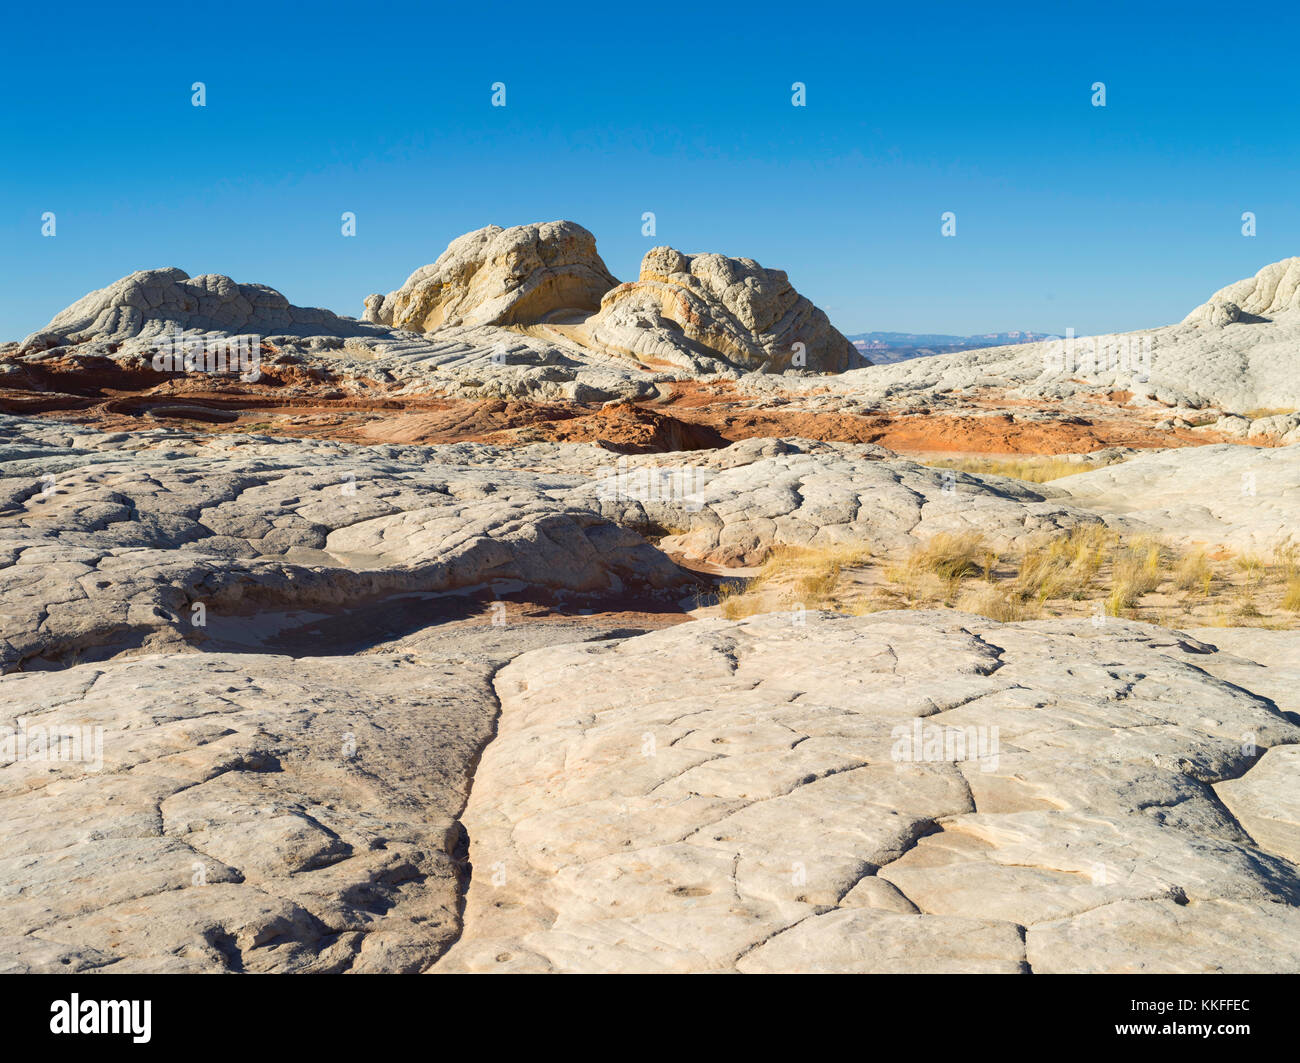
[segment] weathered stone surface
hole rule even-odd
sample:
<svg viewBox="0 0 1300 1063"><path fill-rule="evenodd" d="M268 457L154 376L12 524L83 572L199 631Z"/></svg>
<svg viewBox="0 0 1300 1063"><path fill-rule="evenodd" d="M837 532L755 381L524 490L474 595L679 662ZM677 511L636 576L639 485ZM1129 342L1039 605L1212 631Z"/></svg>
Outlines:
<svg viewBox="0 0 1300 1063"><path fill-rule="evenodd" d="M744 369L780 371L792 367L821 372L840 372L863 365L865 361L848 340L833 327L824 313L794 289L783 271L764 268L749 258L734 259L717 254L686 255L669 247L656 247L645 255L637 282L618 286L604 295L599 313L587 326L594 345L653 361L658 360L687 369L717 370L713 359Z"/></svg>
<svg viewBox="0 0 1300 1063"><path fill-rule="evenodd" d="M618 283L597 254L595 236L572 221L558 221L509 227L488 226L455 239L434 263L416 270L400 288L386 296L372 295L366 299L366 321L427 333L443 326L530 324L560 310L595 311L605 293Z"/></svg>
<svg viewBox="0 0 1300 1063"><path fill-rule="evenodd" d="M1221 782L1215 787L1219 797L1260 847L1300 865L1300 745L1268 750L1258 764L1244 777Z"/></svg>
<svg viewBox="0 0 1300 1063"><path fill-rule="evenodd" d="M1270 701L1208 675L1200 666L1214 651L1188 636L1134 623L1035 622L1003 625L952 612L892 613L855 618L810 613L802 625L783 613L738 622L702 621L622 641L545 649L518 657L495 677L502 708L497 737L485 751L464 817L473 869L463 934L435 971L956 970L1286 969L1300 952L1300 870L1257 843L1221 805L1213 786L1251 775L1262 748L1280 752L1300 740L1300 729Z"/></svg>
<svg viewBox="0 0 1300 1063"><path fill-rule="evenodd" d="M132 648L160 648L203 637L205 628L194 620L199 605L206 619L360 603L390 594L443 592L509 580L550 592L614 594L633 589L682 591L690 579L637 534L558 497L581 483L579 478L425 463L427 448L364 448L306 440L291 442L228 435L204 440L177 433L104 435L0 417L0 672L47 662L69 663Z"/></svg>
<svg viewBox="0 0 1300 1063"><path fill-rule="evenodd" d="M841 908L819 915L813 915L764 942L736 963L742 973L889 973L920 974L941 972L972 974L1025 972L1024 943L1018 928L1005 922L895 913L861 909Z"/></svg>
<svg viewBox="0 0 1300 1063"><path fill-rule="evenodd" d="M1257 276L1223 289L1242 302L1235 313L1216 297L1181 323L1155 329L950 353L857 370L828 381L767 380L746 377L745 387L757 394L823 392L843 403L919 402L927 405L943 395L994 388L1034 403L1058 401L1089 393L1113 391L1132 394L1131 404L1156 404L1176 408L1217 408L1239 414L1262 408L1300 410L1300 381L1295 354L1300 343L1300 307L1296 301L1300 259L1291 258L1265 267Z"/></svg>
<svg viewBox="0 0 1300 1063"><path fill-rule="evenodd" d="M1066 496L1051 487L926 467L874 446L790 440L748 440L720 450L629 458L589 487L570 495L625 527L681 529L659 541L663 549L722 565L756 564L777 545L820 546L851 543L886 551L905 549L939 533L977 533L996 543L1006 544L1100 519L1082 508L1060 500Z"/></svg>
<svg viewBox="0 0 1300 1063"><path fill-rule="evenodd" d="M1283 904L1251 905L1225 899L1194 903L1167 900L1143 902L1122 901L1096 908L1074 917L1027 928L1026 953L1035 973L1294 973L1300 964L1300 908Z"/></svg>
<svg viewBox="0 0 1300 1063"><path fill-rule="evenodd" d="M240 284L225 276L213 274L191 277L181 269L169 268L139 271L87 295L58 314L43 329L24 340L21 348L32 351L79 343L121 343L128 340L155 341L178 330L188 333L218 333L228 335L275 335L347 337L381 336L381 331L350 318L343 318L327 310L294 306L279 292L261 284Z"/></svg>
<svg viewBox="0 0 1300 1063"><path fill-rule="evenodd" d="M1125 462L1052 481L1052 486L1074 504L1106 515L1107 522L1125 530L1156 534L1174 540L1258 551L1267 555L1293 538L1300 523L1300 447L1263 448L1223 444L1138 455Z"/></svg>
<svg viewBox="0 0 1300 1063"><path fill-rule="evenodd" d="M0 852L0 972L413 971L427 967L460 932L458 907L465 877L464 836L458 822L475 757L490 735L498 706L489 680L501 663L532 647L605 635L610 625L592 621L581 624L446 625L370 654L342 656L365 642L364 632L344 630L300 645L298 658L266 653L178 653L74 666L60 671L0 676L0 723L32 739L19 758L9 749L0 783L6 822ZM48 757L37 751L35 735L101 728L100 760ZM89 739L77 751L97 749Z"/></svg>
<svg viewBox="0 0 1300 1063"><path fill-rule="evenodd" d="M1195 309L1184 320L1184 324L1207 324L1219 328L1250 317L1267 318L1293 311L1300 311L1300 257L1294 257L1264 266L1254 277L1244 279L1227 286L1214 294L1208 301Z"/></svg>
<svg viewBox="0 0 1300 1063"><path fill-rule="evenodd" d="M41 759L18 760L0 773L7 828L0 846L0 923L21 949L0 948L0 963L40 971L79 969L202 971L412 970L431 962L458 930L455 821L468 786L467 766L489 735L495 707L485 665L449 662L435 669L401 656L325 658L187 654L148 657L52 672L0 677L0 704L10 727L103 727L103 766Z"/></svg>

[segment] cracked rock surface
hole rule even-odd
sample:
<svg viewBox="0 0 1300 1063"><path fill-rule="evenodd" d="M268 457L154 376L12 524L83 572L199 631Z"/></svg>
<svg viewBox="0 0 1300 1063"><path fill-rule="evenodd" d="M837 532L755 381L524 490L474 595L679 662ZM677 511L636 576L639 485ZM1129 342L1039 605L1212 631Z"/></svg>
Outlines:
<svg viewBox="0 0 1300 1063"><path fill-rule="evenodd" d="M685 586L685 574L639 536L584 508L554 498L582 481L570 477L422 462L422 452L226 436L203 440L180 434L104 434L33 425L19 418L0 418L0 673L36 659L66 663L129 648L160 648L204 636L194 607L216 617L248 616L285 609L338 606L384 595L445 592L505 580L555 592L607 593L632 588L666 591Z"/></svg>
<svg viewBox="0 0 1300 1063"><path fill-rule="evenodd" d="M858 618L810 613L802 625L781 613L738 622L702 621L626 640L537 650L513 660L494 680L503 711L464 814L473 868L462 937L433 968L439 971L1137 971L1293 970L1300 961L1300 870L1269 835L1257 839L1215 791L1234 786L1239 809L1262 804L1294 783L1288 748L1300 740L1300 726L1272 701L1214 677L1200 666L1216 652L1192 637L1138 624L1051 621L1005 624L951 612L893 613ZM959 729L970 746L948 746L948 729Z"/></svg>
<svg viewBox="0 0 1300 1063"><path fill-rule="evenodd" d="M353 971L1134 971L1295 970L1300 963L1298 635L1214 628L1186 634L1119 620L998 623L949 611L700 620L649 633L609 616L468 627L447 603L509 585L596 604L631 591L672 607L696 584L642 534L674 529L659 545L704 560L746 563L779 543L867 542L891 549L945 530L1017 539L1083 521L1153 521L1161 476L1192 475L1165 454L1110 467L1047 486L926 468L872 445L765 439L708 451L623 457L591 444L378 446L171 431L103 433L11 416L0 419L0 673L4 737L102 732L101 762L6 753L0 766L0 970ZM1285 516L1291 449L1212 448L1202 478L1221 487L1255 471L1260 525ZM1136 515L1115 501L1136 490L1150 509ZM1161 518L1197 531L1186 512ZM1225 505L1213 520L1248 520Z"/></svg>
<svg viewBox="0 0 1300 1063"><path fill-rule="evenodd" d="M1152 533L1176 539L1268 552L1293 538L1300 523L1300 446L1265 448L1222 444L1186 450L1170 450L1137 456L1125 462L1059 479L1051 484L1075 505L1108 513L1108 522L1127 531Z"/></svg>
<svg viewBox="0 0 1300 1063"><path fill-rule="evenodd" d="M402 287L386 296L372 295L366 300L366 320L424 333L445 325L493 325L535 322L557 310L596 310L604 293L617 284L596 251L595 236L571 220L509 227L489 226L457 237L434 263L414 271Z"/></svg>
<svg viewBox="0 0 1300 1063"><path fill-rule="evenodd" d="M781 371L796 365L818 372L842 372L867 362L831 323L826 314L794 289L783 271L764 268L750 258L731 258L718 254L687 255L670 247L655 247L644 256L637 281L612 288L602 298L599 313L586 324L596 346L704 372L718 369L716 362L748 370Z"/></svg>
<svg viewBox="0 0 1300 1063"><path fill-rule="evenodd" d="M7 826L0 841L0 973L106 970L116 972L395 972L424 970L459 933L465 837L458 822L478 752L490 737L497 708L490 677L512 655L547 643L604 636L609 626L592 623L439 629L371 654L290 658L284 655L186 652L80 665L57 671L0 676L0 720L30 737L103 728L100 763L28 755L0 769L0 806Z"/></svg>
<svg viewBox="0 0 1300 1063"><path fill-rule="evenodd" d="M802 440L746 440L721 450L672 455L673 465L663 456L633 458L570 499L585 500L604 515L630 527L663 527L675 532L659 541L661 548L721 565L756 564L777 545L818 546L857 542L882 551L911 547L937 534L975 532L1003 545L1101 519L1073 504L1057 489L991 476L981 476L922 466L871 444L820 443Z"/></svg>

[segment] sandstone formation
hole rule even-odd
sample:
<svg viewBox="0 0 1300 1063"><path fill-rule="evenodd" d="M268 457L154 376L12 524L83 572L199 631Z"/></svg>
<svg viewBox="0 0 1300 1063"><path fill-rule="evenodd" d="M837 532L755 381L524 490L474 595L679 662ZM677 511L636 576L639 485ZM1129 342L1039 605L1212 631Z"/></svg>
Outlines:
<svg viewBox="0 0 1300 1063"><path fill-rule="evenodd" d="M394 293L369 299L366 322L290 305L278 291L213 275L193 278L176 269L143 271L84 297L20 344L0 345L0 386L12 360L49 357L109 360L129 371L144 364L175 329L207 336L258 336L275 348L266 355L302 362L313 372L353 378L372 373L419 392L469 399L496 398L583 402L653 399L673 379L730 379L759 407L856 415L887 409L972 411L972 401L987 393L1007 398L1016 417L1030 417L1077 421L1089 395L1113 393L1130 425L1146 411L1166 411L1159 425L1181 443L1190 428L1216 435L1288 442L1300 441L1300 388L1295 367L1300 321L1295 305L1299 259L1284 260L1221 292L1179 324L1146 331L959 352L884 366L863 366L855 348L778 272L749 261L656 248L646 256L639 281L619 286L598 258L591 233L568 221L468 233ZM1232 300L1240 300L1241 315L1206 328ZM803 344L803 366L795 358L796 344Z"/></svg>
<svg viewBox="0 0 1300 1063"><path fill-rule="evenodd" d="M896 543L969 528L1014 541L1082 521L1127 519L1064 489L926 468L876 447L785 439L630 458L590 443L382 447L172 431L97 433L30 419L0 420L0 699L9 729L103 728L102 764L28 757L0 773L12 829L0 853L0 970L216 971L543 970L1280 970L1300 963L1300 885L1294 861L1295 634L1233 641L1229 631L1184 635L1118 620L999 623L957 613L775 614L740 623L701 620L650 633L612 618L473 624L473 596L521 591L593 604L633 593L671 606L695 586L661 551L727 564L754 560L779 543ZM898 756L898 732L938 724L998 744ZM1295 449L1217 448L1276 463Z"/></svg>
<svg viewBox="0 0 1300 1063"><path fill-rule="evenodd" d="M418 462L422 451L375 453L311 441L292 444L232 436L200 442L170 432L105 435L30 427L20 419L0 418L0 598L6 616L0 638L0 672L47 662L69 663L138 647L165 647L204 639L208 629L193 618L201 605L205 622L313 607L334 607L401 593L439 593L509 580L552 593L616 594L635 589L684 593L690 579L640 536L559 497L582 480Z"/></svg>
<svg viewBox="0 0 1300 1063"><path fill-rule="evenodd" d="M1127 461L1052 481L1050 488L1065 493L1070 503L1105 515L1107 523L1126 532L1156 534L1170 541L1239 550L1268 556L1289 542L1296 543L1300 520L1300 446L1265 448L1224 444L1139 455Z"/></svg>
<svg viewBox="0 0 1300 1063"><path fill-rule="evenodd" d="M686 255L669 247L657 247L645 254L636 283L623 284L605 294L598 314L587 326L593 344L652 362L665 362L683 369L714 369L710 358L746 370L780 371L792 367L836 373L865 364L865 360L819 309L792 288L784 271L765 269L749 258L734 259L717 254Z"/></svg>
<svg viewBox="0 0 1300 1063"><path fill-rule="evenodd" d="M102 289L90 293L55 316L45 328L25 339L20 347L28 352L75 344L119 344L127 340L158 341L176 332L231 335L352 337L379 335L378 330L352 319L340 317L326 310L293 306L280 292L260 284L240 284L225 276L213 274L191 277L179 268L138 271Z"/></svg>
<svg viewBox="0 0 1300 1063"><path fill-rule="evenodd" d="M1236 282L1218 291L1205 303L1193 310L1184 320L1183 324L1207 324L1219 329L1240 321L1267 320L1279 314L1300 311L1300 257L1294 257L1264 266L1254 277Z"/></svg>
<svg viewBox="0 0 1300 1063"><path fill-rule="evenodd" d="M366 322L293 306L273 289L168 269L140 272L77 302L24 342L0 345L0 412L0 467L0 795L9 829L0 841L0 972L742 971L1202 972L1300 970L1300 633L1211 627L1184 632L1104 616L1000 623L948 609L848 616L797 609L721 621L711 571L734 577L784 547L848 547L898 559L939 533L976 533L994 549L1021 552L1081 524L1263 558L1294 540L1300 509L1300 259L1286 260L1222 291L1177 326L1104 339L1151 356L1069 361L1050 343L984 350L855 369L856 351L781 274L745 259L652 250L636 283L615 286L585 229L563 222L469 233L392 295L368 299ZM257 338L258 378L157 368L154 358L175 335ZM923 465L933 451L1052 454L1078 473L1040 483Z"/></svg>
<svg viewBox="0 0 1300 1063"><path fill-rule="evenodd" d="M1300 382L1296 353L1300 346L1300 314L1296 302L1300 260L1292 258L1265 267L1255 277L1229 286L1178 324L1154 329L951 353L849 372L831 381L745 381L748 387L789 395L820 388L844 403L920 402L931 404L945 397L996 389L1014 400L1042 404L1067 400L1091 392L1115 391L1131 396L1132 404L1164 406L1178 413L1214 408L1238 414L1260 409L1300 410ZM1224 309L1232 300L1241 300L1240 315Z"/></svg>
<svg viewBox="0 0 1300 1063"><path fill-rule="evenodd" d="M54 671L0 676L0 698L7 728L18 722L28 734L103 728L100 765L35 756L7 764L0 776L7 825L0 851L0 972L413 972L428 968L460 932L459 909L468 872L460 815L477 753L489 738L497 708L490 677L501 664L525 648L604 635L609 626L560 627L542 623L516 627L458 627L408 648L361 656L332 656L353 647L321 645L296 658L257 651L152 655Z"/></svg>
<svg viewBox="0 0 1300 1063"><path fill-rule="evenodd" d="M1122 621L1001 624L957 613L892 613L864 617L776 614L740 622L702 621L621 641L544 649L520 656L495 677L502 708L497 736L485 751L464 817L473 869L463 934L435 971L1288 971L1300 964L1300 870L1277 846L1282 820L1256 840L1214 794L1231 785L1248 820L1296 785L1288 746L1300 741L1300 728L1272 701L1206 675L1209 647L1187 636ZM944 729L961 731L970 744L948 744Z"/></svg>
<svg viewBox="0 0 1300 1063"><path fill-rule="evenodd" d="M673 532L659 542L660 548L722 566L756 565L776 546L864 545L879 552L904 550L940 533L978 532L995 544L1011 545L1039 535L1099 520L1093 513L1055 500L1060 493L997 477L981 477L922 466L871 445L833 444L794 440L747 440L724 449L673 455L631 458L570 497L622 525L639 529L666 528Z"/></svg>
<svg viewBox="0 0 1300 1063"><path fill-rule="evenodd" d="M430 332L444 326L526 324L540 321L556 311L594 311L605 293L617 283L597 253L594 235L570 220L502 228L492 225L456 238L433 264L417 269L399 289L385 296L371 295L365 300L367 321L418 332Z"/></svg>

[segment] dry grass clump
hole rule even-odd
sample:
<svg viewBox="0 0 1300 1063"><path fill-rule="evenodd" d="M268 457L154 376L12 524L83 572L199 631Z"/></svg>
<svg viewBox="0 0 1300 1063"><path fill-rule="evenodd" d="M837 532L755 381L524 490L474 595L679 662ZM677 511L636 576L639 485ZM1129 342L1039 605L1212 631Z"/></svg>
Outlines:
<svg viewBox="0 0 1300 1063"><path fill-rule="evenodd" d="M764 607L760 597L747 592L747 580L722 580L719 585L716 594L716 603L725 619L736 620L761 612Z"/></svg>
<svg viewBox="0 0 1300 1063"><path fill-rule="evenodd" d="M1184 555L1178 562L1174 570L1174 585L1177 590L1188 592L1198 591L1202 597L1208 597L1213 583L1214 575L1213 568L1205 551L1199 548Z"/></svg>
<svg viewBox="0 0 1300 1063"><path fill-rule="evenodd" d="M1241 573L1246 585L1250 587L1258 586L1263 580L1269 566L1266 560L1254 554L1245 554L1234 559L1234 566Z"/></svg>
<svg viewBox="0 0 1300 1063"><path fill-rule="evenodd" d="M963 580L975 578L990 579L999 554L986 545L981 535L969 533L956 534L940 533L915 548L899 562L885 567L884 574L897 607L942 603L951 604Z"/></svg>
<svg viewBox="0 0 1300 1063"><path fill-rule="evenodd" d="M1300 612L1300 577L1293 577L1286 585L1281 604L1282 609L1293 612Z"/></svg>
<svg viewBox="0 0 1300 1063"><path fill-rule="evenodd" d="M985 583L966 590L958 597L955 607L961 611L978 614L1000 622L1011 622L1030 618L1038 614L1038 608L1026 603L1023 597L1008 587Z"/></svg>
<svg viewBox="0 0 1300 1063"><path fill-rule="evenodd" d="M968 533L960 534L939 533L911 553L908 564L919 571L931 573L944 583L952 583L968 577L983 576L987 577L996 559L996 554L988 548L981 535Z"/></svg>
<svg viewBox="0 0 1300 1063"><path fill-rule="evenodd" d="M1102 524L1079 525L1039 547L1026 551L1021 561L1014 588L1022 599L1036 601L1040 604L1052 598L1068 597L1077 599L1086 596L1086 591L1105 561L1107 554L1118 540L1118 536Z"/></svg>
<svg viewBox="0 0 1300 1063"><path fill-rule="evenodd" d="M1111 567L1111 587L1107 602L1107 613L1113 616L1121 616L1124 610L1133 608L1142 597L1155 591L1163 581L1163 566L1169 556L1159 543L1147 537L1140 537L1133 541L1118 547L1113 555Z"/></svg>
<svg viewBox="0 0 1300 1063"><path fill-rule="evenodd" d="M1178 549L1150 536L1128 537L1099 523L1082 525L1014 550L994 550L978 533L938 534L900 557L876 558L861 545L776 548L751 579L725 581L717 593L722 615L730 619L795 607L831 609L857 615L883 610L948 606L1004 622L1046 617L1124 617L1174 627L1205 625L1296 628L1300 620L1300 545L1287 545L1270 554Z"/></svg>
<svg viewBox="0 0 1300 1063"><path fill-rule="evenodd" d="M1005 476L1027 482L1041 483L1104 466L1067 461L1060 458L1032 456L1003 459L973 456L956 458L941 458L925 462L929 466L976 474Z"/></svg>
<svg viewBox="0 0 1300 1063"><path fill-rule="evenodd" d="M725 581L719 589L719 604L726 619L737 619L771 608L776 603L783 605L802 605L806 608L819 608L828 605L845 569L863 566L871 560L871 551L862 544L837 544L823 547L780 546L770 551L757 573L749 579Z"/></svg>
<svg viewBox="0 0 1300 1063"><path fill-rule="evenodd" d="M1240 415L1250 420L1254 420L1272 416L1291 414L1297 412L1294 408L1253 408Z"/></svg>

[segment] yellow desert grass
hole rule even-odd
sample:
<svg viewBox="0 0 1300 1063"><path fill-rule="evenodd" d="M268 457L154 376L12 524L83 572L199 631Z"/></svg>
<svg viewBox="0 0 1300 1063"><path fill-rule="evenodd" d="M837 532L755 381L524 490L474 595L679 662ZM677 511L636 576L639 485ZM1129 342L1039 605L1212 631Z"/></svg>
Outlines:
<svg viewBox="0 0 1300 1063"><path fill-rule="evenodd" d="M1300 577L1288 580L1281 604L1282 609L1294 612L1300 612Z"/></svg>
<svg viewBox="0 0 1300 1063"><path fill-rule="evenodd" d="M860 614L885 609L949 606L1004 622L1047 616L1093 616L1102 614L1176 626L1239 624L1268 627L1297 627L1300 616L1300 546L1285 546L1274 552L1234 555L1221 549L1212 554L1201 548L1179 549L1150 536L1124 536L1098 522L1039 538L1021 549L997 549L975 533L941 533L903 553L880 557L859 543L775 549L752 578L725 582L717 597L724 617L733 618L799 606Z"/></svg>
<svg viewBox="0 0 1300 1063"><path fill-rule="evenodd" d="M1177 563L1174 574L1174 585L1177 590L1188 592L1195 591L1208 598L1214 577L1213 568L1205 550L1198 548L1184 555Z"/></svg>
<svg viewBox="0 0 1300 1063"><path fill-rule="evenodd" d="M1011 588L984 583L963 592L957 600L955 607L962 611L978 614L1000 622L1009 622L1026 619L1034 614L1034 610L1026 606L1024 599Z"/></svg>
<svg viewBox="0 0 1300 1063"><path fill-rule="evenodd" d="M953 458L939 458L923 463L933 467L985 475L995 475L1013 478L1023 481L1040 483L1102 467L1050 457L996 458L972 456Z"/></svg>
<svg viewBox="0 0 1300 1063"><path fill-rule="evenodd" d="M775 595L783 605L800 604L807 608L825 608L845 569L862 566L871 560L871 552L860 544L837 544L814 547L786 545L773 549L753 577L725 582L719 592L719 603L726 618L737 619L763 610Z"/></svg>
<svg viewBox="0 0 1300 1063"><path fill-rule="evenodd" d="M1163 569L1167 556L1160 544L1147 537L1141 537L1131 542L1117 547L1112 559L1110 593L1107 599L1107 612L1113 616L1121 616L1125 610L1132 609L1142 597L1155 591L1163 581Z"/></svg>
<svg viewBox="0 0 1300 1063"><path fill-rule="evenodd" d="M939 533L914 550L908 561L908 565L919 571L931 573L944 583L950 583L969 577L983 575L987 577L997 555L989 549L980 535L971 533L956 534Z"/></svg>
<svg viewBox="0 0 1300 1063"><path fill-rule="evenodd" d="M1102 523L1078 526L1046 543L1043 547L1026 551L1020 563L1015 585L1016 592L1023 600L1035 599L1039 604L1051 598L1075 596L1084 592L1103 564L1108 550L1112 550L1118 537Z"/></svg>

